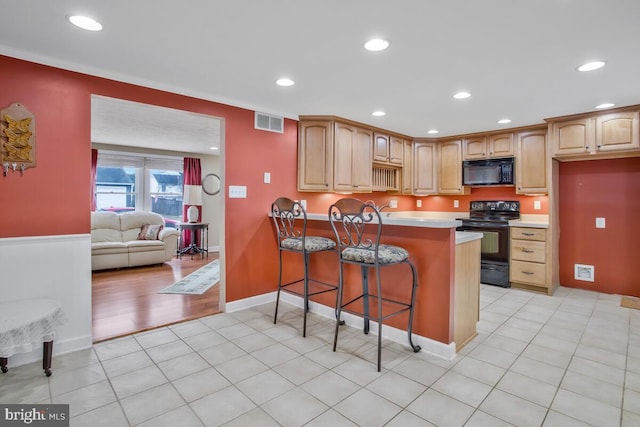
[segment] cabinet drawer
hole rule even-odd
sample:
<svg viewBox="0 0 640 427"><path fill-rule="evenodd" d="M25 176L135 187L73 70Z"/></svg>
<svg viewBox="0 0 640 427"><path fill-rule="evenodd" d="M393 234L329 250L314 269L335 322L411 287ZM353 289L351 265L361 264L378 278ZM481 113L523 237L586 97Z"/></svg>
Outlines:
<svg viewBox="0 0 640 427"><path fill-rule="evenodd" d="M511 255L512 259L517 260L541 263L544 263L546 259L546 243L538 241L518 240L513 239L511 245Z"/></svg>
<svg viewBox="0 0 640 427"><path fill-rule="evenodd" d="M511 227L511 238L514 239L544 241L546 240L546 229L533 228L517 227Z"/></svg>
<svg viewBox="0 0 640 427"><path fill-rule="evenodd" d="M522 261L512 260L510 268L510 280L514 282L537 285L538 286L547 286L546 281L546 264L535 263Z"/></svg>

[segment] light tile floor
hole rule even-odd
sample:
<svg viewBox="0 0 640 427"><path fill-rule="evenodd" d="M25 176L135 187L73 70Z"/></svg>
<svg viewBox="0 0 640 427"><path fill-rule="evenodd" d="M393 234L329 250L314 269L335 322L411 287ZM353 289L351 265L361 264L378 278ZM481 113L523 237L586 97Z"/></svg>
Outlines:
<svg viewBox="0 0 640 427"><path fill-rule="evenodd" d="M337 353L331 352L334 322L311 313L306 338L301 338L301 310L284 304L277 326L272 323L273 303L231 314L221 314L98 344L91 349L54 357L54 376L45 378L38 363L10 369L8 373L0 376L0 403L70 403L71 426L277 426L539 426L640 426L640 311L619 307L620 297L561 287L552 297L516 290L482 285L479 335L450 362L422 352L415 354L405 345L385 341L382 373L375 372L376 338L347 327L341 330Z"/></svg>

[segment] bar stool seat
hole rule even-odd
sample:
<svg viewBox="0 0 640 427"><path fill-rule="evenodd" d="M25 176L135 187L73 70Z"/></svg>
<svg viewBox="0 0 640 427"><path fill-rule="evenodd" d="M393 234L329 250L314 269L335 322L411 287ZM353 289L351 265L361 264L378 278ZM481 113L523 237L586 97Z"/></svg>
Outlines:
<svg viewBox="0 0 640 427"><path fill-rule="evenodd" d="M383 224L381 216L374 204L351 198L342 198L329 207L329 219L338 244L339 266L338 292L336 305L337 315L334 338L333 351L336 351L342 311L364 319L364 333L369 334L371 319L378 323L378 337L377 370L381 370L382 325L384 320L408 311L408 324L407 328L409 344L414 352L420 351L421 347L412 343L413 314L415 305L416 289L418 285L416 270L409 258L409 251L402 247L380 243ZM412 278L410 291L411 295L407 301L384 297L380 271L382 267L405 264L410 267ZM347 263L360 267L362 290L361 294L347 301L343 301L345 282L344 267ZM372 268L375 272L375 292L369 288L369 272ZM393 287L401 287L402 283L393 282Z"/></svg>
<svg viewBox="0 0 640 427"><path fill-rule="evenodd" d="M279 254L279 271L278 286L273 324L277 323L278 310L281 290L303 298L303 337L306 337L307 314L309 310L309 297L320 294L337 290L337 284L330 284L310 277L309 272L310 255L323 252L335 252L337 247L336 242L330 238L319 236L310 236L306 234L307 220L305 209L299 203L288 198L282 197L273 202L271 209L271 216L274 222ZM297 253L303 256L303 277L283 284L283 252Z"/></svg>

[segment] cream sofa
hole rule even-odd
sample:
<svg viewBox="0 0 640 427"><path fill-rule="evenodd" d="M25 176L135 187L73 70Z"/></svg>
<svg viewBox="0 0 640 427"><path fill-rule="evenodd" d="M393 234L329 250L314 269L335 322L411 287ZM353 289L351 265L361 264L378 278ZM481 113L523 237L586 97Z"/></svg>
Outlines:
<svg viewBox="0 0 640 427"><path fill-rule="evenodd" d="M163 263L170 260L176 255L179 232L174 229L162 227L157 236L143 236L154 240L142 240L138 238L143 225L164 226L164 220L162 216L153 212L136 211L120 213L98 211L91 213L92 270L98 270Z"/></svg>

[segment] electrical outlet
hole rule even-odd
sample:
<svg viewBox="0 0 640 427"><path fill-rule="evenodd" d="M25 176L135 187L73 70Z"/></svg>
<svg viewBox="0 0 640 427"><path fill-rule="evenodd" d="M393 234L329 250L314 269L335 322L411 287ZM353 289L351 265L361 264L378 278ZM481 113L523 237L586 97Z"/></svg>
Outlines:
<svg viewBox="0 0 640 427"><path fill-rule="evenodd" d="M300 202L300 206L301 204L302 208L306 210L307 206L307 201L305 199L301 199Z"/></svg>
<svg viewBox="0 0 640 427"><path fill-rule="evenodd" d="M453 207L455 208L459 208L459 200L454 200L453 203Z"/></svg>
<svg viewBox="0 0 640 427"><path fill-rule="evenodd" d="M396 208L398 207L398 203L396 199L391 199L389 203L389 207L392 208Z"/></svg>
<svg viewBox="0 0 640 427"><path fill-rule="evenodd" d="M535 200L534 203L534 210L540 210L541 208L541 202L539 200Z"/></svg>
<svg viewBox="0 0 640 427"><path fill-rule="evenodd" d="M229 186L229 198L246 198L247 196L247 187L245 186Z"/></svg>
<svg viewBox="0 0 640 427"><path fill-rule="evenodd" d="M606 228L606 224L605 219L604 217L596 217L596 221L595 224L596 228Z"/></svg>
<svg viewBox="0 0 640 427"><path fill-rule="evenodd" d="M422 208L422 200L418 199L417 201L416 199L416 207L420 208L421 206Z"/></svg>
<svg viewBox="0 0 640 427"><path fill-rule="evenodd" d="M270 183L271 181L271 177L269 172L264 172L264 178L263 182L266 184Z"/></svg>

